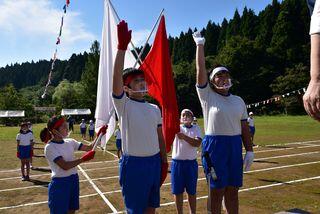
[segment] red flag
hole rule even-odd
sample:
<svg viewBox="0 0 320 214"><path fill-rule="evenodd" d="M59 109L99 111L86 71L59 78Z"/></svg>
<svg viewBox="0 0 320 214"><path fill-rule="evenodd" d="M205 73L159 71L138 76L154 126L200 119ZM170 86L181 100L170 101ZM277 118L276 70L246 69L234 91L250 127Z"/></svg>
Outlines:
<svg viewBox="0 0 320 214"><path fill-rule="evenodd" d="M69 6L70 2L70 0L66 0L66 5Z"/></svg>
<svg viewBox="0 0 320 214"><path fill-rule="evenodd" d="M175 137L175 134L180 131L179 124L179 116L176 95L173 78L173 74L171 65L171 61L169 53L169 45L166 32L164 15L162 16L160 22L154 41L152 48L143 62L140 69L144 71L146 80L148 87L148 92L152 97L158 101L162 108L163 124L162 129L165 140L167 153L171 150L171 146Z"/></svg>

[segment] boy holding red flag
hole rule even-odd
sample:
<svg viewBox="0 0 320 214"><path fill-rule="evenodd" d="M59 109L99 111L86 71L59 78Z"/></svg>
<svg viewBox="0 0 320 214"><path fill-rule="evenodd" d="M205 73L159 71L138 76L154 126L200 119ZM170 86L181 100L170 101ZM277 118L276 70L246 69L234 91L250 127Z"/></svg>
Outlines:
<svg viewBox="0 0 320 214"><path fill-rule="evenodd" d="M120 162L120 183L126 207L128 213L155 213L155 209L160 206L160 186L166 177L168 165L163 134L162 133L162 125L161 112L157 106L146 102L143 97L148 93L143 71L132 68L127 69L123 71L125 54L128 45L131 39L131 33L128 29L127 22L121 21L117 27L118 33L118 49L114 65L113 82L113 101L119 120L121 132L123 157L122 155Z"/></svg>

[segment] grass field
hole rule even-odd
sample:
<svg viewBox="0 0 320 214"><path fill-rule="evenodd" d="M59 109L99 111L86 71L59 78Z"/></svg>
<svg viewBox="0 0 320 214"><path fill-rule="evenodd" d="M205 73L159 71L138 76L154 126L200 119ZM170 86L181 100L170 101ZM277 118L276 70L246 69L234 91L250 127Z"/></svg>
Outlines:
<svg viewBox="0 0 320 214"><path fill-rule="evenodd" d="M256 131L255 144L259 145L255 150L255 161L250 171L244 174L244 185L240 191L240 213L274 213L292 210L309 213L320 213L320 124L306 116L271 116L269 117L256 117ZM0 213L16 213L20 212L31 213L48 213L47 202L47 186L50 181L50 172L46 161L43 155L43 145L39 139L39 131L46 124L38 124L33 126L36 139L34 165L38 169L31 171L31 182L20 182L19 161L15 156L16 150L15 136L18 132L18 127L0 127L0 149L1 153L0 170ZM116 155L114 140L108 144L108 152L98 151L95 159L87 163L82 164L78 171L80 178L80 213L100 213L123 212L124 208L118 178L118 162ZM157 209L158 213L176 213L170 189L170 173L164 184L161 188L161 208ZM200 161L199 162L199 176L197 193L198 199L197 205L198 213L206 213L206 198L207 192L206 183ZM79 127L75 125L75 132L70 136L80 141ZM93 187L92 182L103 194L104 200ZM198 124L202 125L203 121L201 119ZM80 156L81 152L75 155Z"/></svg>

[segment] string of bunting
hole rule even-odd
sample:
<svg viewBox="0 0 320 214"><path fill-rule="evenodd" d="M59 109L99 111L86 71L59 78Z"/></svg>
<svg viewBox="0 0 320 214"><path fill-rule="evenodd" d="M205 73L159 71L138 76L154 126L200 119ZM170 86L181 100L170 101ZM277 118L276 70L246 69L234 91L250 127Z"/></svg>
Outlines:
<svg viewBox="0 0 320 214"><path fill-rule="evenodd" d="M282 99L286 97L288 97L292 95L297 94L301 95L305 93L306 92L306 88L304 87L305 88L301 88L284 94L280 95L278 95L269 99L254 103L248 104L247 107L249 109L255 107L259 107L260 105L264 105L269 104L274 102L278 102Z"/></svg>
<svg viewBox="0 0 320 214"><path fill-rule="evenodd" d="M63 26L64 22L64 18L67 12L67 8L69 7L70 1L71 0L66 0L66 2L63 7L63 11L62 15L61 20L59 31L59 33L55 45L56 43L56 47L53 55L52 62L51 64L49 73L47 83L46 83L44 91L41 97L43 99L44 99L47 93L48 86L51 84L52 73L54 69L57 58L58 45L60 45L62 33Z"/></svg>

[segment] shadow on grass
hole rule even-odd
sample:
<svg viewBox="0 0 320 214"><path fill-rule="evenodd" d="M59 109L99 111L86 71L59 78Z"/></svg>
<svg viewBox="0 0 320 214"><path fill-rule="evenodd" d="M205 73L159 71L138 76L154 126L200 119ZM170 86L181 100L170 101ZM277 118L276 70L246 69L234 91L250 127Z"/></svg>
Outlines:
<svg viewBox="0 0 320 214"><path fill-rule="evenodd" d="M45 155L35 155L32 157L41 158L45 158Z"/></svg>
<svg viewBox="0 0 320 214"><path fill-rule="evenodd" d="M312 214L310 212L303 210L302 210L298 208L294 208L289 210L288 211L287 209L285 213L292 214ZM280 213L282 213L281 211Z"/></svg>
<svg viewBox="0 0 320 214"><path fill-rule="evenodd" d="M279 180L271 179L258 179L261 181L272 183L279 183L289 185L291 185L287 183Z"/></svg>
<svg viewBox="0 0 320 214"><path fill-rule="evenodd" d="M43 181L34 179L30 179L29 183L30 182L33 183L35 185L39 185L43 186L48 187L48 186L50 182L46 181Z"/></svg>
<svg viewBox="0 0 320 214"><path fill-rule="evenodd" d="M266 146L264 147L277 149L288 148L292 148L288 146L274 145L276 146Z"/></svg>
<svg viewBox="0 0 320 214"><path fill-rule="evenodd" d="M50 168L36 167L35 167L31 170L35 171L44 172L51 172L51 169Z"/></svg>
<svg viewBox="0 0 320 214"><path fill-rule="evenodd" d="M272 161L258 160L254 160L255 163L266 163L275 164L279 164L279 162Z"/></svg>

